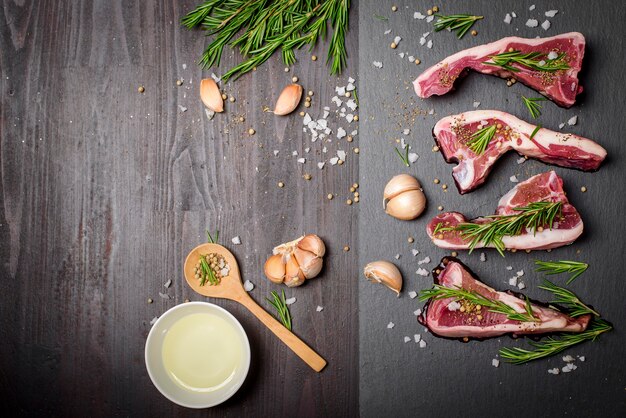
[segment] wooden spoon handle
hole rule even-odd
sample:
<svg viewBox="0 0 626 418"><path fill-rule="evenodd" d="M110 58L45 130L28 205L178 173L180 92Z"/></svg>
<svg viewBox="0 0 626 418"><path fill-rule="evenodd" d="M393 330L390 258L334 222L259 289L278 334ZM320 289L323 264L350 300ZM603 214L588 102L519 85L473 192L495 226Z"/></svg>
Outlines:
<svg viewBox="0 0 626 418"><path fill-rule="evenodd" d="M294 334L286 328L279 322L262 308L246 293L244 297L239 298L238 301L246 307L285 344L316 372L320 372L327 364L325 360L311 348Z"/></svg>

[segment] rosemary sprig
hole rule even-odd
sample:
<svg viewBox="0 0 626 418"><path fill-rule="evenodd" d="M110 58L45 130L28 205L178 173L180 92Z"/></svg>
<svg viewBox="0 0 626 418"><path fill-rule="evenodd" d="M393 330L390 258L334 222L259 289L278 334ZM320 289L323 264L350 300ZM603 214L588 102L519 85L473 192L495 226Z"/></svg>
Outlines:
<svg viewBox="0 0 626 418"><path fill-rule="evenodd" d="M439 223L435 228L435 233L450 231L459 231L463 239L470 240L469 248L470 254L479 243L485 246L492 245L503 257L505 248L502 238L506 236L514 236L519 235L524 229L531 229L536 232L537 228L542 227L551 229L555 218L560 214L562 206L562 202L556 202L541 201L530 203L524 207L517 207L512 209L519 212L519 214L506 215L496 215L486 216L493 221L482 223L475 223L467 222L461 223L453 227L446 227Z"/></svg>
<svg viewBox="0 0 626 418"><path fill-rule="evenodd" d="M490 125L482 128L478 130L472 135L467 143L468 147L477 155L480 155L484 153L495 134L496 130L496 125Z"/></svg>
<svg viewBox="0 0 626 418"><path fill-rule="evenodd" d="M379 15L377 15L375 13L374 18L375 18L379 20L386 21L390 20L385 16Z"/></svg>
<svg viewBox="0 0 626 418"><path fill-rule="evenodd" d="M474 24L476 21L484 18L484 16L476 16L465 14L456 14L447 16L436 14L438 20L434 22L435 31L437 32L446 29L452 31L456 31L458 39L461 39Z"/></svg>
<svg viewBox="0 0 626 418"><path fill-rule="evenodd" d="M203 274L199 275L201 276L199 285L204 286L208 281L210 285L216 285L220 283L214 272L212 268L211 268L206 260L206 255L200 255L200 266Z"/></svg>
<svg viewBox="0 0 626 418"><path fill-rule="evenodd" d="M408 145L404 147L405 151L404 155L400 152L398 148L395 148L395 150L398 155L406 167L410 167L410 165L408 157L409 149Z"/></svg>
<svg viewBox="0 0 626 418"><path fill-rule="evenodd" d="M535 260L535 264L539 267L535 270L538 272L543 272L548 275L552 275L564 273L574 273L566 282L568 285L586 271L589 266L587 263L572 261L567 261L563 260L555 262L550 261L550 262Z"/></svg>
<svg viewBox="0 0 626 418"><path fill-rule="evenodd" d="M532 140L533 138L536 134L542 127L541 125L537 125L531 134L529 138L529 140Z"/></svg>
<svg viewBox="0 0 626 418"><path fill-rule="evenodd" d="M501 357L507 359L510 363L517 364L521 364L560 353L564 350L588 340L594 341L600 335L611 330L612 326L604 320L598 318L594 318L589 325L586 331L579 333L561 333L556 337L549 337L539 342L529 342L533 349L531 350L515 347L511 348L507 347L500 349L499 353Z"/></svg>
<svg viewBox="0 0 626 418"><path fill-rule="evenodd" d="M526 98L525 96L521 96L523 102L529 111L531 115L534 119L539 118L537 117L541 115L541 110L542 106L538 102L547 100L543 97L533 98Z"/></svg>
<svg viewBox="0 0 626 418"><path fill-rule="evenodd" d="M539 321L533 314L532 307L528 298L526 298L525 305L525 312L518 312L512 307L501 301L487 298L477 292L468 290L461 288L451 288L435 284L433 288L424 290L420 293L419 300L421 301L453 298L457 301L465 300L473 304L482 306L492 312L506 315L509 319L524 322L535 322Z"/></svg>
<svg viewBox="0 0 626 418"><path fill-rule="evenodd" d="M290 312L286 301L284 290L283 289L281 297L274 291L271 292L272 299L266 298L267 301L277 310L278 318L287 329L291 331L292 329L292 325Z"/></svg>
<svg viewBox="0 0 626 418"><path fill-rule="evenodd" d="M215 237L213 237L209 231L210 230L205 230L205 231L207 235L207 241L214 244L217 243L219 236L219 230L216 230L215 235Z"/></svg>
<svg viewBox="0 0 626 418"><path fill-rule="evenodd" d="M556 285L548 280L544 280L544 283L539 288L552 292L556 299L550 303L560 304L568 310L568 314L573 317L590 314L600 317L599 313L586 305L571 291L565 288Z"/></svg>
<svg viewBox="0 0 626 418"><path fill-rule="evenodd" d="M308 45L311 49L315 46L319 38L326 39L329 24L334 32L330 38L327 62L330 62L331 74L339 74L345 68L347 56L345 44L345 37L348 26L348 15L350 0L207 0L183 17L181 23L188 28L201 27L213 38L204 53L199 63L203 68L209 68L220 63L224 47L228 45L239 49L245 60L224 73L221 79L237 78L262 64L276 52L280 50L284 63L291 66L296 60L294 51Z"/></svg>
<svg viewBox="0 0 626 418"><path fill-rule="evenodd" d="M563 59L566 53L561 53L554 59L548 59L546 55L540 52L532 52L525 54L518 50L515 50L495 55L490 56L491 61L486 61L482 64L497 66L512 72L520 72L519 68L513 67L513 64L526 67L532 70L552 72L559 70L565 70L571 68Z"/></svg>

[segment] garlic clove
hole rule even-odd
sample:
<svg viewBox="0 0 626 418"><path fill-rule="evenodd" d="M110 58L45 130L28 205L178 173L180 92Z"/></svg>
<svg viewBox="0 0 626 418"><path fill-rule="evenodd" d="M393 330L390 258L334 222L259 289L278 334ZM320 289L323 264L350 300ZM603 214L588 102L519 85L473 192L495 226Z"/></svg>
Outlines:
<svg viewBox="0 0 626 418"><path fill-rule="evenodd" d="M401 273L395 265L387 261L375 261L366 265L364 269L364 274L366 278L372 282L383 284L395 292L399 296L402 286L403 281Z"/></svg>
<svg viewBox="0 0 626 418"><path fill-rule="evenodd" d="M426 199L424 193L419 190L412 190L400 194L388 201L385 208L385 212L395 218L402 220L414 220L422 214L426 206Z"/></svg>
<svg viewBox="0 0 626 418"><path fill-rule="evenodd" d="M313 234L308 234L301 238L298 242L297 247L303 250L308 251L314 254L319 257L323 257L325 253L325 245L323 241L317 235Z"/></svg>
<svg viewBox="0 0 626 418"><path fill-rule="evenodd" d="M322 268L323 262L322 258L318 257L311 252L296 248L293 253L293 255L296 259L302 272L306 279L310 279L313 278L319 274Z"/></svg>
<svg viewBox="0 0 626 418"><path fill-rule="evenodd" d="M383 206L386 213L398 219L405 220L411 220L416 218L423 213L426 206L426 198L421 188L419 181L413 176L406 174L402 174L394 177L389 181L385 187L384 192Z"/></svg>
<svg viewBox="0 0 626 418"><path fill-rule="evenodd" d="M278 284L282 283L284 279L286 272L286 267L282 255L271 255L267 260L264 267L264 272L267 278L271 281Z"/></svg>
<svg viewBox="0 0 626 418"><path fill-rule="evenodd" d="M211 78L207 78L200 81L200 96L202 101L206 107L215 112L220 113L224 111L222 94L220 92L216 82Z"/></svg>
<svg viewBox="0 0 626 418"><path fill-rule="evenodd" d="M290 84L285 87L281 93L276 103L274 114L279 115L285 115L289 114L295 110L299 103L301 99L303 90L302 86L295 84Z"/></svg>
<svg viewBox="0 0 626 418"><path fill-rule="evenodd" d="M286 275L284 283L290 287L298 286L304 283L305 277L294 255L290 255L288 259L286 265Z"/></svg>

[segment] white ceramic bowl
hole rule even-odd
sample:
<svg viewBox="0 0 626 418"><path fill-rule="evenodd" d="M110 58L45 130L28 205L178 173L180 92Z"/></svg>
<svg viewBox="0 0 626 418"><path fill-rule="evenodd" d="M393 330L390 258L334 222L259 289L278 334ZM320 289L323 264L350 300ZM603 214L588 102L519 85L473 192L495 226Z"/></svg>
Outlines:
<svg viewBox="0 0 626 418"><path fill-rule="evenodd" d="M226 310L214 304L203 302L189 302L175 306L164 313L151 328L145 345L145 360L148 373L155 387L167 398L173 402L188 408L208 408L219 404L230 398L241 387L248 373L251 358L249 341L243 328L236 318ZM162 357L162 349L164 340L170 327L183 317L198 313L210 313L218 316L226 320L240 337L242 346L243 360L237 369L233 378L227 385L211 392L196 392L184 389L172 380L165 369Z"/></svg>

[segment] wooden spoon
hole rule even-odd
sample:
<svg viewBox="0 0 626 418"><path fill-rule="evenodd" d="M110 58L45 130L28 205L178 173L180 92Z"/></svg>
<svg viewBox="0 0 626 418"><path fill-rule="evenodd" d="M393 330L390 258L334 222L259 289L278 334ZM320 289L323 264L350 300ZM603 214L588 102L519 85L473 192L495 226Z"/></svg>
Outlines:
<svg viewBox="0 0 626 418"><path fill-rule="evenodd" d="M250 297L243 287L240 274L236 260L232 253L222 246L217 244L205 243L193 249L187 257L184 266L184 275L189 286L199 294L210 297L228 299L238 302L247 308L284 343L315 371L319 372L326 366L326 361L312 349L262 308ZM229 275L222 278L218 285L208 285L200 286L199 280L195 278L194 267L198 263L201 254L204 255L214 253L224 256L225 261L230 267Z"/></svg>

